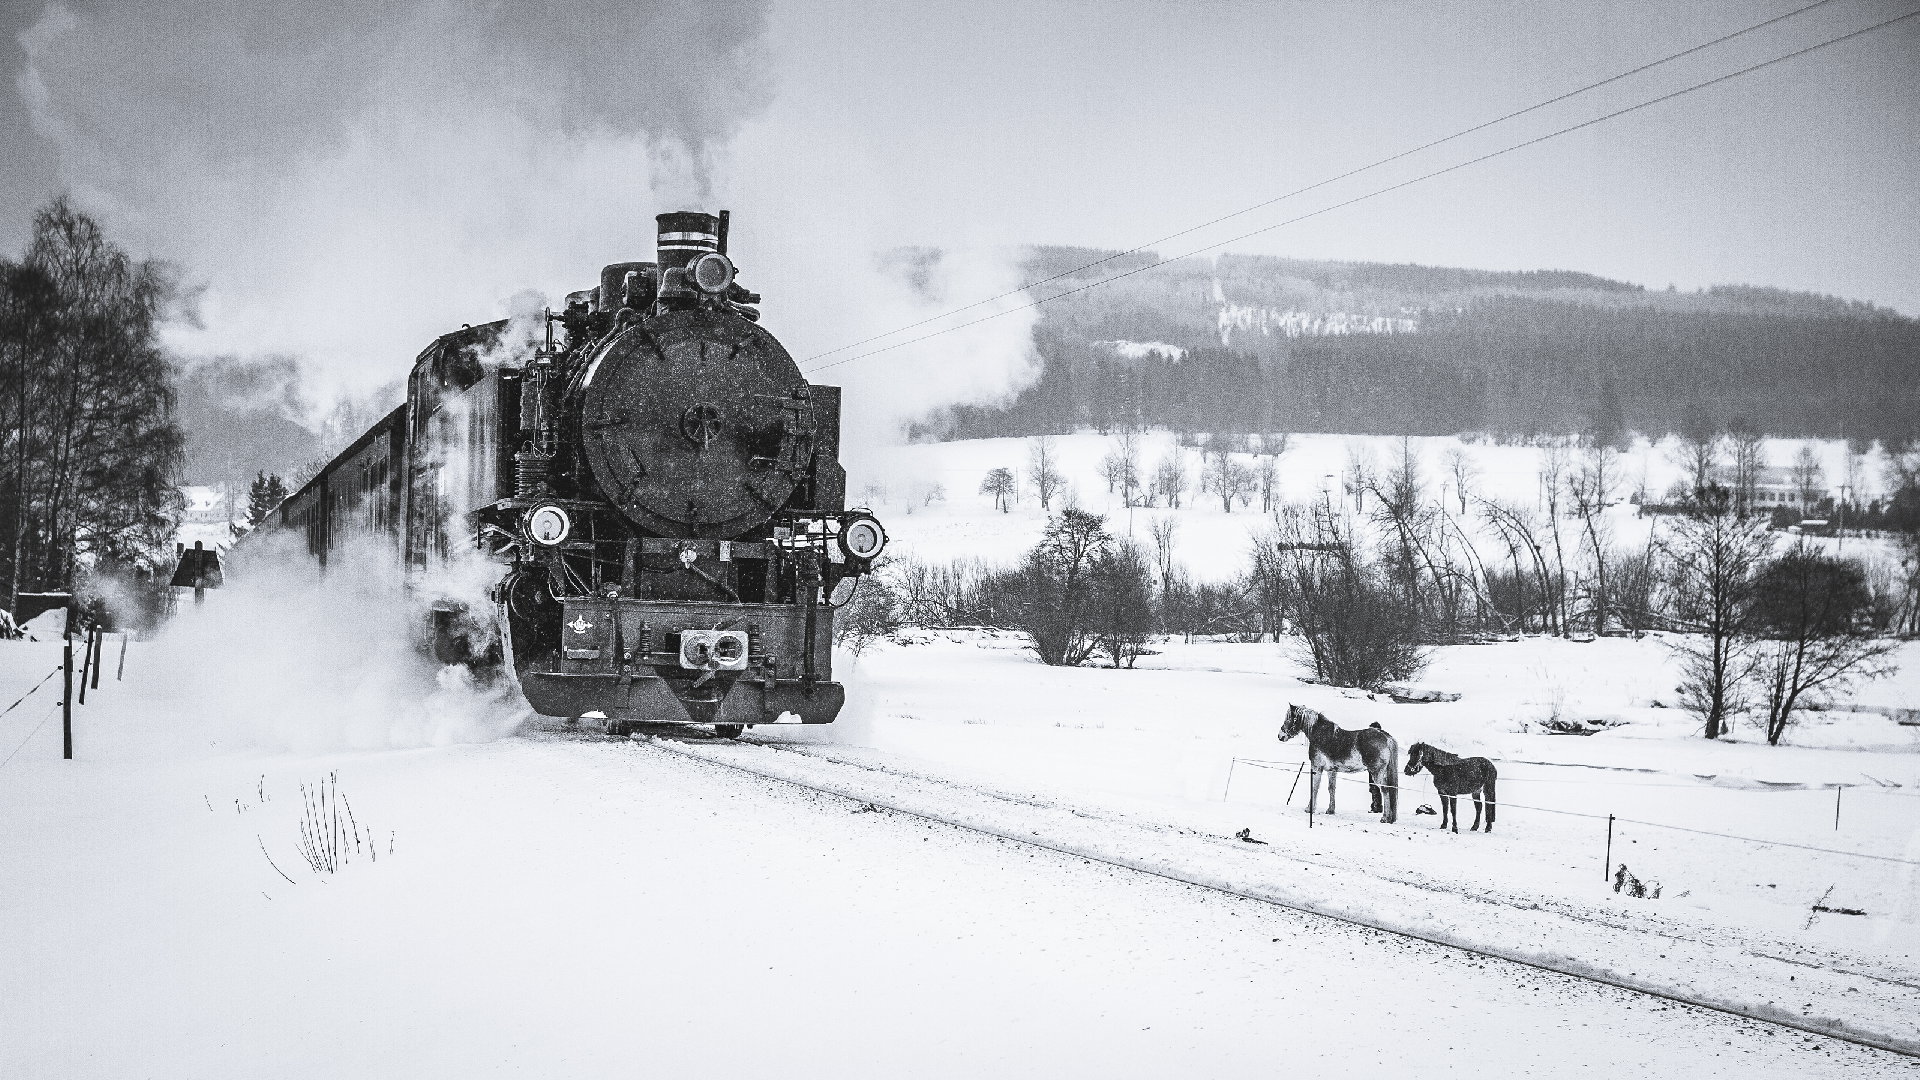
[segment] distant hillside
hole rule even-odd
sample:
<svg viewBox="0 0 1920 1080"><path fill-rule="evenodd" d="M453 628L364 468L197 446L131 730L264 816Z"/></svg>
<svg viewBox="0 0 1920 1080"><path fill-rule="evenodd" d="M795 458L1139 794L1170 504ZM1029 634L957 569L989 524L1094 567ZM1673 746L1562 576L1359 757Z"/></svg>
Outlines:
<svg viewBox="0 0 1920 1080"><path fill-rule="evenodd" d="M914 425L918 437L977 438L1134 423L1188 430L1275 430L1437 435L1473 429L1521 433L1597 428L1661 433L1706 423L1744 422L1780 435L1904 438L1920 434L1920 322L1871 305L1813 294L1728 285L1697 292L1658 291L1573 271L1494 272L1451 268L1229 256L1173 263L1046 303L1034 335L1043 368L1037 383L1003 406L955 408ZM1026 269L1030 280L1066 275L1033 292L1054 296L1114 274L1159 262L1152 254L1123 255L1086 272L1075 268L1116 253L1050 246L1035 250Z"/></svg>

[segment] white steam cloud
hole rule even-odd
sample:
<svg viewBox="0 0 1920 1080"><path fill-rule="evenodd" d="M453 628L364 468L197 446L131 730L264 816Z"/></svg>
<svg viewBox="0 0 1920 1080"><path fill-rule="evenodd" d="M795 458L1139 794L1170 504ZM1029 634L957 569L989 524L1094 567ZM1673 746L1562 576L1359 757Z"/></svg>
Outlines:
<svg viewBox="0 0 1920 1080"><path fill-rule="evenodd" d="M343 0L184 0L167 4L97 3L75 11L54 3L21 39L28 58L17 82L38 130L59 148L62 173L78 198L142 248L179 260L204 285L201 330L180 328L174 344L187 353L300 354L313 370L321 398L386 384L438 332L494 317L493 302L529 286L556 292L590 280L597 266L651 245L651 204L708 199L717 151L770 96L760 44L766 16L763 0L686 3L597 0L557 8L460 0Z"/></svg>
<svg viewBox="0 0 1920 1080"><path fill-rule="evenodd" d="M506 684L479 686L465 668L438 665L415 647L421 625L388 545L368 539L335 552L324 575L306 555L301 534L256 538L228 570L226 586L210 592L204 607L187 602L128 675L148 728L183 746L216 750L265 749L304 753L425 746L491 740L511 731L528 716L524 701ZM447 582L446 591L471 587Z"/></svg>
<svg viewBox="0 0 1920 1080"><path fill-rule="evenodd" d="M28 60L17 81L39 131L59 147L62 171L80 199L147 250L178 259L204 287L200 328L177 327L174 344L186 354L299 355L318 406L387 389L434 335L505 314L505 298L531 288L552 298L592 284L602 263L652 256L652 215L665 209L733 207L746 284L767 294L768 324L801 359L1018 286L1016 252L982 250L971 236L919 236L893 222L914 220L912 193L859 154L860 134L776 102L766 0L688 3L597 0L556 9L465 0L342 0L188 0L159 6L97 0L72 9L53 2L22 40ZM946 404L997 400L1031 377L1030 315L1018 315L822 372L823 380L845 384L851 447L888 442L901 422ZM918 283L882 264L883 253L910 242L947 250Z"/></svg>

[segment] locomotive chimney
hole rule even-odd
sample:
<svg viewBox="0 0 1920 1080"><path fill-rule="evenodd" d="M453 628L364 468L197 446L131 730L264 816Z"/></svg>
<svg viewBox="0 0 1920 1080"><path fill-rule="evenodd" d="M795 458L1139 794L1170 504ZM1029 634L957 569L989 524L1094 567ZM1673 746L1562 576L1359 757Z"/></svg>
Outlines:
<svg viewBox="0 0 1920 1080"><path fill-rule="evenodd" d="M724 257L724 218L696 211L677 211L657 215L658 236L659 298L663 307L680 308L695 306L703 294L723 293L732 280L731 264Z"/></svg>

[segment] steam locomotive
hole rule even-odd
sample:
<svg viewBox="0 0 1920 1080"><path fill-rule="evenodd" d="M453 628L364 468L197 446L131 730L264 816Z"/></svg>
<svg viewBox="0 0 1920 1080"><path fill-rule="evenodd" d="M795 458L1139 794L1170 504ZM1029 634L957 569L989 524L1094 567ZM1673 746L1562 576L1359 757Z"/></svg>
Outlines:
<svg viewBox="0 0 1920 1080"><path fill-rule="evenodd" d="M437 596L421 623L440 661L501 670L541 715L598 720L616 735L641 722L707 724L728 738L759 722L829 723L845 703L831 670L832 616L887 544L882 524L867 510L845 508L845 471L838 462L840 388L809 383L781 343L758 323L760 297L740 285L728 253L729 214L659 214L656 261L609 264L594 288L570 294L522 349L509 339L508 320L442 335L417 357L405 400L278 507L269 526L304 532L307 551L323 564L355 533L393 542L414 583L426 582L469 545L501 568L486 612Z"/></svg>

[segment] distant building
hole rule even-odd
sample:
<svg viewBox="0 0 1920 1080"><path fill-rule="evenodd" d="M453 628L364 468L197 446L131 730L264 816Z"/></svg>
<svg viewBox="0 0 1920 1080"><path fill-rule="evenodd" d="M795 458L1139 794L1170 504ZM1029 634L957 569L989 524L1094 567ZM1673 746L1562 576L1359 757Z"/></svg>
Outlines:
<svg viewBox="0 0 1920 1080"><path fill-rule="evenodd" d="M183 524L208 525L217 524L224 525L237 517L235 502L232 493L222 486L188 486L180 489L184 504L182 520Z"/></svg>
<svg viewBox="0 0 1920 1080"><path fill-rule="evenodd" d="M1753 493L1754 507L1762 511L1783 508L1804 513L1812 510L1830 494L1822 483L1813 494L1813 501L1809 503L1790 469L1764 465L1758 471ZM1734 478L1731 468L1717 467L1715 471L1716 482L1733 487Z"/></svg>

